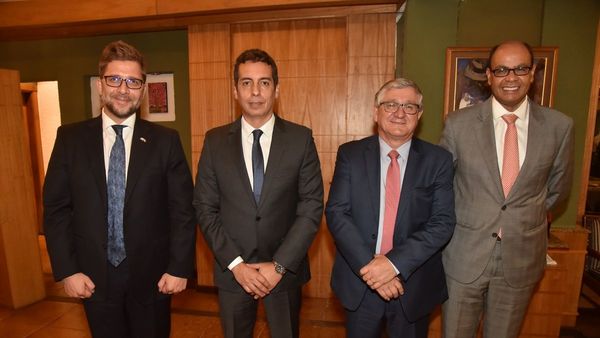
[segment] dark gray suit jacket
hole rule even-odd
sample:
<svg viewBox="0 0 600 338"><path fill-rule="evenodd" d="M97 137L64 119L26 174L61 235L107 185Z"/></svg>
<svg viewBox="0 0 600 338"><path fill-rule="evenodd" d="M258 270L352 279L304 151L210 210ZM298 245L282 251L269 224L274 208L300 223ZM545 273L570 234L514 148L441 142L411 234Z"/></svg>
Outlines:
<svg viewBox="0 0 600 338"><path fill-rule="evenodd" d="M310 275L307 252L320 225L323 207L323 187L319 160L310 129L276 117L268 162L260 202L255 202L243 157L241 138L241 120L210 130L206 135L199 163L193 202L200 227L215 257L214 274L216 287L232 291L244 292L227 266L239 255L248 263L276 261L289 269L273 292L299 286L310 280Z"/></svg>
<svg viewBox="0 0 600 338"><path fill-rule="evenodd" d="M124 211L124 229L125 245L130 273L130 285L138 299L143 302L151 302L157 297L165 297L158 292L157 283L164 272L180 277L192 277L195 243L195 222L192 205L192 179L177 132L138 118L135 123L128 170ZM106 296L107 278L107 193L101 117L59 127L44 185L44 228L54 276L57 281L79 272L88 275L97 287L91 300L102 299Z"/></svg>
<svg viewBox="0 0 600 338"><path fill-rule="evenodd" d="M544 271L547 246L547 212L568 197L572 179L573 147L572 119L557 111L530 102L526 157L515 182L508 196L504 197L498 165L493 123L491 98L483 103L451 113L447 118L441 144L453 154L455 169L454 189L455 193L457 222L453 237L444 252L444 266L449 276L463 283L470 283L481 275L490 257L496 242L495 234L502 228L502 259L504 275L507 282L514 287L522 287L536 283Z"/></svg>

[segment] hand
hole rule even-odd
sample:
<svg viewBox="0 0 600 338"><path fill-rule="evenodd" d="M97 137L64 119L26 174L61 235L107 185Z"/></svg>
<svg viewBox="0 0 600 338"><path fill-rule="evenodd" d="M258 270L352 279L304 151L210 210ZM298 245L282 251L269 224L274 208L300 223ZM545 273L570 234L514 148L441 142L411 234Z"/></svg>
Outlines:
<svg viewBox="0 0 600 338"><path fill-rule="evenodd" d="M376 255L373 259L359 271L361 275L363 280L368 284L371 289L376 290L384 284L392 280L397 275L395 270L391 262L383 255Z"/></svg>
<svg viewBox="0 0 600 338"><path fill-rule="evenodd" d="M252 295L256 299L264 297L268 294L270 289L269 284L267 280L258 270L258 268L250 267L250 265L243 262L235 266L232 271L236 280L248 294Z"/></svg>
<svg viewBox="0 0 600 338"><path fill-rule="evenodd" d="M395 299L404 294L404 290L401 282L399 278L395 277L390 281L384 284L376 290L377 292L384 300L389 301Z"/></svg>
<svg viewBox="0 0 600 338"><path fill-rule="evenodd" d="M264 262L262 263L249 264L247 265L258 270L260 274L264 276L269 284L269 291L273 290L278 283L279 283L283 276L275 271L275 265L271 262Z"/></svg>
<svg viewBox="0 0 600 338"><path fill-rule="evenodd" d="M95 285L90 278L86 275L82 273L76 273L72 275L63 279L65 293L70 297L81 298L90 298L95 290Z"/></svg>
<svg viewBox="0 0 600 338"><path fill-rule="evenodd" d="M167 294L176 294L186 289L187 279L174 276L167 273L164 273L158 283L158 289L160 293Z"/></svg>

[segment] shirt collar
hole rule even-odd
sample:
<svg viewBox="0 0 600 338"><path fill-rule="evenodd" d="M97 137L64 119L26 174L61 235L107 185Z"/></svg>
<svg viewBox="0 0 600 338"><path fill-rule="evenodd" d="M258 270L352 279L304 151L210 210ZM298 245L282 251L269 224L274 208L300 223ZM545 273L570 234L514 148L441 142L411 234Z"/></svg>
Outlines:
<svg viewBox="0 0 600 338"><path fill-rule="evenodd" d="M379 140L380 150L380 157L385 160L389 160L389 155L388 157L389 152L393 149L380 137L377 139ZM398 147L400 148L395 149L399 154L399 156L405 160L409 159L408 158L410 148L412 141L412 139Z"/></svg>
<svg viewBox="0 0 600 338"><path fill-rule="evenodd" d="M255 129L259 129L262 130L264 136L270 139L273 133L275 118L274 114L272 114L270 119L264 124L260 127L259 128L255 128L248 123L242 115L241 122L241 127L242 135L243 137L247 137L252 134L252 133Z"/></svg>
<svg viewBox="0 0 600 338"><path fill-rule="evenodd" d="M518 119L523 121L526 120L528 113L529 99L527 96L525 99L513 113L505 109L499 101L494 97L492 97L492 108L493 116L494 120L499 119L506 114L513 114L517 115Z"/></svg>

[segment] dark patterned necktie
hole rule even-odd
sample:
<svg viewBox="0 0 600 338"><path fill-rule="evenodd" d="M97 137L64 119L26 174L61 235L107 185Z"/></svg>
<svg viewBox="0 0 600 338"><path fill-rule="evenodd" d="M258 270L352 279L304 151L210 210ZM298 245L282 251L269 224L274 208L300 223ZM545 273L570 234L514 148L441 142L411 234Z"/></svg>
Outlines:
<svg viewBox="0 0 600 338"><path fill-rule="evenodd" d="M113 125L116 134L116 138L110 153L108 176L107 184L108 204L108 259L111 264L116 267L126 258L123 229L123 215L125 191L125 148L122 134L124 125Z"/></svg>
<svg viewBox="0 0 600 338"><path fill-rule="evenodd" d="M259 203L263 184L264 178L264 165L262 149L260 145L260 138L263 133L260 129L256 129L252 132L254 139L252 149L252 155L253 177L253 191L255 200L257 204Z"/></svg>

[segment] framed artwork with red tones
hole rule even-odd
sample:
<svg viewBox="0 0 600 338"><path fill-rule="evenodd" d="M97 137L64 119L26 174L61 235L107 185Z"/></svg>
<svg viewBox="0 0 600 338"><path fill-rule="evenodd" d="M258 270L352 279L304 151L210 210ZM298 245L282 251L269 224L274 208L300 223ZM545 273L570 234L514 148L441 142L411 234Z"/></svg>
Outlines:
<svg viewBox="0 0 600 338"><path fill-rule="evenodd" d="M444 118L450 112L484 101L491 96L491 92L487 82L486 71L488 58L491 47L449 47L446 51L446 65L444 95L444 105L443 114ZM532 47L536 68L534 76L534 81L528 93L529 97L540 105L552 107L553 101L558 55L558 47Z"/></svg>

